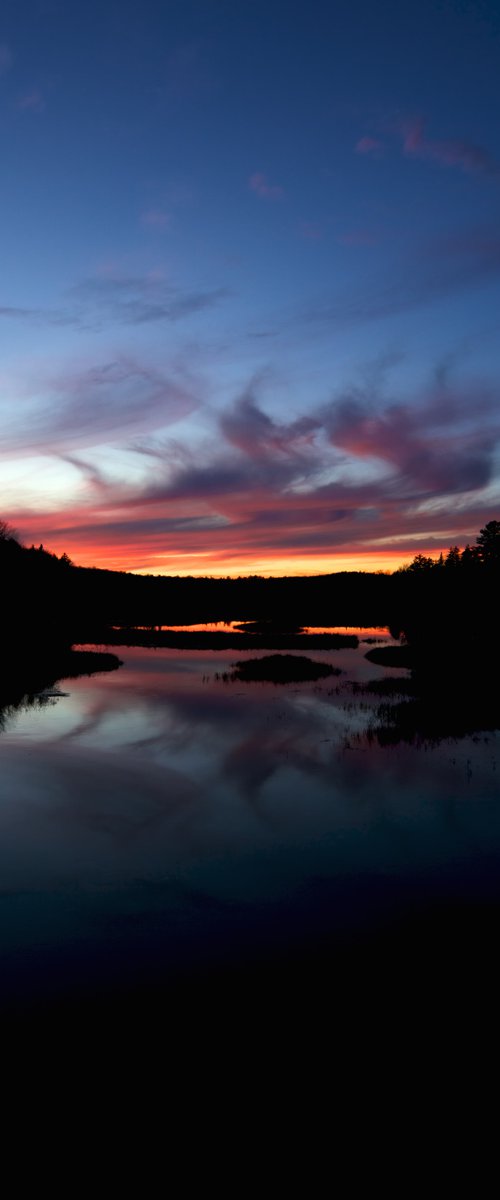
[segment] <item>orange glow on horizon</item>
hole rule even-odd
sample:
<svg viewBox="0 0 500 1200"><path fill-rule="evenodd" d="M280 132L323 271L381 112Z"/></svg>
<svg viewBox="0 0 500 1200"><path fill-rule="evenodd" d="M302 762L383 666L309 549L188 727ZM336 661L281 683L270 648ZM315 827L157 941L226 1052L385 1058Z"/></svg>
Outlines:
<svg viewBox="0 0 500 1200"><path fill-rule="evenodd" d="M136 528L118 527L116 535L104 525L96 532L79 525L79 513L67 513L54 529L46 514L27 518L25 514L14 514L10 519L25 545L43 543L46 549L59 556L65 552L75 565L151 576L238 578L258 575L268 577L328 575L343 572L391 573L412 561L418 553L436 560L442 552L445 558L451 544L465 545L472 537L448 530L386 536L349 545L348 541L336 550L327 548L320 542L308 551L306 542L298 549L273 547L271 536L267 542L252 531L252 543L238 542L238 530L213 529L208 537L205 532L191 531L185 536L157 533L140 537Z"/></svg>
<svg viewBox="0 0 500 1200"><path fill-rule="evenodd" d="M259 575L270 577L297 576L312 576L350 571L377 572L391 573L412 560L415 554L421 552L435 558L439 556L440 550L434 547L430 550L412 547L409 551L364 551L332 554L276 556L268 554L258 557L251 555L218 560L210 553L190 553L158 555L137 551L133 554L115 546L77 547L72 551L65 540L64 548L73 562L79 566L122 571L140 575L191 577L241 577ZM151 561L145 565L139 565L141 561L151 557ZM62 553L63 548L52 547L56 553Z"/></svg>
<svg viewBox="0 0 500 1200"><path fill-rule="evenodd" d="M221 563L206 561L200 564L199 559L188 566L172 556L173 561L171 566L136 568L125 568L136 574L155 574L160 575L232 577L262 575L267 577L312 576L348 571L393 571L403 562L401 555L396 555L392 560L386 555L365 553L332 555L248 558L236 563L233 560Z"/></svg>

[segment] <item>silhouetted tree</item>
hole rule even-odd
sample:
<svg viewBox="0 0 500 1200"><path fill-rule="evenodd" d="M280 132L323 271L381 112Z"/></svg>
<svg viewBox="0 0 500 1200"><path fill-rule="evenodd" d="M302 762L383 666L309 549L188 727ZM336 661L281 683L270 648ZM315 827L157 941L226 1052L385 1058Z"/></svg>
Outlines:
<svg viewBox="0 0 500 1200"><path fill-rule="evenodd" d="M427 557L421 554L415 555L415 557L407 570L414 572L426 571L431 569L436 565L434 561L431 557Z"/></svg>
<svg viewBox="0 0 500 1200"><path fill-rule="evenodd" d="M9 523L3 520L0 520L0 541L6 541L17 540L17 534L13 527L9 525Z"/></svg>
<svg viewBox="0 0 500 1200"><path fill-rule="evenodd" d="M446 568L455 569L460 566L461 560L461 554L460 550L458 546L454 546L450 548L446 558L445 564Z"/></svg>
<svg viewBox="0 0 500 1200"><path fill-rule="evenodd" d="M465 568L477 566L481 561L481 552L479 546L471 547L468 542L462 553L461 560L461 566L465 567Z"/></svg>
<svg viewBox="0 0 500 1200"><path fill-rule="evenodd" d="M482 560L486 563L500 563L500 521L492 520L485 525L481 530L476 540L480 549Z"/></svg>

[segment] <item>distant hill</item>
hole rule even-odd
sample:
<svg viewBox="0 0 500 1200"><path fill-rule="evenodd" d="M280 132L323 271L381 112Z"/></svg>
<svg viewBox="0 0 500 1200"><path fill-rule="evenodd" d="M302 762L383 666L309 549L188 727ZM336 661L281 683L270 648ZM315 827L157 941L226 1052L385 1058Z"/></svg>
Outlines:
<svg viewBox="0 0 500 1200"><path fill-rule="evenodd" d="M390 575L359 572L343 572L313 577L196 578L168 576L141 576L121 572L75 566L65 553L59 558L42 547L24 547L4 523L0 522L0 637L5 644L11 637L33 643L42 639L51 644L68 644L82 640L105 640L106 627L158 626L229 620L290 622L299 625L388 625L414 639L473 623L482 631L496 627L500 570L500 523L492 520L480 533L475 547L452 547L447 557L433 560L418 554L410 565Z"/></svg>

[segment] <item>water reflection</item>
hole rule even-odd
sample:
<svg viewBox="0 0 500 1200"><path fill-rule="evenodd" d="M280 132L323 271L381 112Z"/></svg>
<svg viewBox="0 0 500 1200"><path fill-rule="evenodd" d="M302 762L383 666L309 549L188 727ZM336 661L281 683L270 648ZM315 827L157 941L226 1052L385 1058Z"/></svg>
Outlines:
<svg viewBox="0 0 500 1200"><path fill-rule="evenodd" d="M197 633L202 632L212 633L219 632L242 632L258 634L267 633L295 633L300 632L308 634L338 634L346 636L352 635L359 636L364 640L379 639L386 641L388 632L387 627L379 626L328 626L324 625L304 626L281 619L280 621L274 620L238 620L205 622L186 625L172 625L135 626L134 628L141 631L151 630L161 632ZM113 626L114 631L118 631L124 627L118 626Z"/></svg>
<svg viewBox="0 0 500 1200"><path fill-rule="evenodd" d="M235 652L125 649L123 668L112 674L72 680L64 697L18 711L1 738L0 813L0 870L5 977L12 989L66 987L69 973L74 986L95 986L111 972L173 970L183 963L244 955L266 945L276 950L322 933L327 938L391 918L405 905L418 906L434 898L499 895L500 831L496 734L436 745L383 745L369 733L377 726L381 687L407 685L409 673L378 668L366 660L363 646L310 655L341 670L343 675L277 688L268 683L223 680L216 677L230 672Z"/></svg>

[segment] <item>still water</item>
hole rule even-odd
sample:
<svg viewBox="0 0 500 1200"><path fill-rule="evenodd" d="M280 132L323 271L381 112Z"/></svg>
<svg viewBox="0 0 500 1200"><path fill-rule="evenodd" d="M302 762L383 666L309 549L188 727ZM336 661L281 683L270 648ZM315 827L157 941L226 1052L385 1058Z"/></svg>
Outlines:
<svg viewBox="0 0 500 1200"><path fill-rule="evenodd" d="M250 652L125 648L117 650L124 664L118 671L61 683L65 695L37 701L9 717L0 738L0 944L4 998L49 995L167 977L183 970L302 950L316 940L331 944L437 903L498 902L500 892L499 740L491 733L436 744L379 742L380 697L361 686L378 679L405 679L408 673L375 666L364 657L369 645L361 639L358 649L310 652L311 659L329 663L342 672L316 682L280 685L227 679L232 663ZM387 631L367 629L360 638L389 641Z"/></svg>

